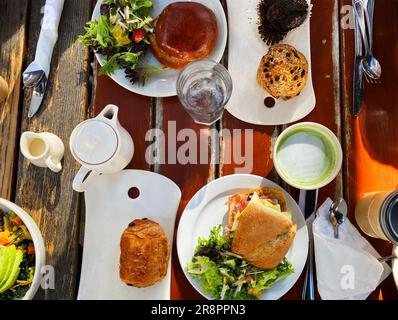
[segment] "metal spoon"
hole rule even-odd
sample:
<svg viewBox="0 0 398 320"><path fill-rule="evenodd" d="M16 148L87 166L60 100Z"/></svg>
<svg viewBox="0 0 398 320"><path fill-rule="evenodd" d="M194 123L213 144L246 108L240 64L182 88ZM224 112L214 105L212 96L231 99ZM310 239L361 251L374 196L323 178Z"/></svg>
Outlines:
<svg viewBox="0 0 398 320"><path fill-rule="evenodd" d="M43 79L45 75L45 73L37 63L34 62L33 61L23 73L22 76L24 87L29 88L33 87L37 87Z"/></svg>
<svg viewBox="0 0 398 320"><path fill-rule="evenodd" d="M362 60L361 63L365 73L372 79L379 79L382 73L382 69L380 64L378 60L374 57L372 49L370 44L373 44L373 24L371 23L368 11L367 6L364 5L363 0L355 0L355 12L360 20L360 14L358 10L364 10L367 25L369 29L369 41L368 41L366 29L363 24L359 24L362 36L365 49L365 55Z"/></svg>
<svg viewBox="0 0 398 320"><path fill-rule="evenodd" d="M340 198L332 204L329 210L329 219L332 224L334 228L334 236L337 240L339 237L339 228L345 221L347 213L348 210L347 205L344 199Z"/></svg>

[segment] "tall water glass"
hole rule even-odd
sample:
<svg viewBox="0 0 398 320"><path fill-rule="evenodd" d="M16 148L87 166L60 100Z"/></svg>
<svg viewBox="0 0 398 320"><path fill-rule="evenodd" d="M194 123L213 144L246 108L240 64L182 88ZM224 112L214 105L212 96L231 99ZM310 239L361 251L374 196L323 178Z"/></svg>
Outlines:
<svg viewBox="0 0 398 320"><path fill-rule="evenodd" d="M218 121L223 115L225 105L227 104L231 96L233 87L231 76L225 67L220 64L208 59L189 63L181 72L177 81L177 93L181 103L196 123L206 125L211 125Z"/></svg>

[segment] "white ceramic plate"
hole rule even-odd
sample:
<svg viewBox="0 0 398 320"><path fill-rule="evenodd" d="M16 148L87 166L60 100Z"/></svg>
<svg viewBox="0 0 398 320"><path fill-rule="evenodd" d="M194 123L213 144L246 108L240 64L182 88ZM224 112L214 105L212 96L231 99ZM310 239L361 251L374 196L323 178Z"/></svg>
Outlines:
<svg viewBox="0 0 398 320"><path fill-rule="evenodd" d="M120 239L123 232L134 219L148 218L160 224L168 237L170 246L172 246L174 233L175 219L181 196L181 192L175 183L165 177L155 173L137 170L125 170L117 174L111 175L102 175L94 178L93 182L85 193L86 215L83 258L81 276L78 295L79 300L170 300L171 263L172 257L170 256L167 275L162 281L150 287L144 288L136 288L128 286L122 282L119 276L120 246ZM131 199L128 194L129 190L134 187L139 189L139 198Z"/></svg>
<svg viewBox="0 0 398 320"><path fill-rule="evenodd" d="M229 40L229 68L233 81L234 88L231 99L228 104L227 109L232 115L241 120L255 125L281 125L297 121L305 117L314 109L316 101L312 82L311 67L310 26L309 18L304 24L290 32L282 43L290 44L302 52L309 62L309 76L307 85L299 96L287 101L280 99L276 101L276 105L272 108L265 107L264 102L265 98L270 96L257 82L256 77L259 64L261 59L268 51L269 47L263 42L258 33L258 15L256 10L259 0L248 0L242 1L228 0ZM307 0L309 4L312 2Z"/></svg>
<svg viewBox="0 0 398 320"><path fill-rule="evenodd" d="M197 242L198 237L208 236L212 227L222 224L225 226L227 208L226 204L228 197L240 191L265 186L277 188L284 192L289 210L292 211L294 223L298 225L298 231L293 243L286 257L288 258L295 268L295 273L275 285L269 290L264 293L261 298L263 300L275 300L280 298L291 289L301 274L306 262L308 249L308 233L304 218L297 204L290 195L276 184L268 180L258 176L250 175L231 175L216 180L201 189L191 200L188 204L183 214L179 224L177 236L177 249L180 263L186 276L195 289L208 299L212 298L202 292L198 281L190 276L186 270L187 263L191 262Z"/></svg>
<svg viewBox="0 0 398 320"><path fill-rule="evenodd" d="M118 70L110 77L117 83L128 90L144 96L155 97L168 97L177 95L176 88L176 83L179 71L175 70L171 70L160 72L152 76L147 82L145 86L143 86L136 84L134 85L126 78L123 70ZM216 46L214 50L208 58L219 62L222 58L226 47L228 30L226 17L220 1L214 0L189 0L187 1L198 2L210 8L215 14L217 18L218 30L218 38ZM180 2L177 0L153 0L154 6L150 16L155 18L162 12L165 7L171 3ZM143 65L161 66L161 65L149 49L146 55L142 61ZM97 3L92 16L92 20L96 20L100 15L100 6L103 1L99 0ZM102 67L106 60L104 56L96 53L96 57Z"/></svg>
<svg viewBox="0 0 398 320"><path fill-rule="evenodd" d="M41 270L45 263L45 256L46 254L44 242L42 235L39 229L34 221L28 213L21 208L15 204L7 200L0 198L0 210L6 213L7 212L12 211L18 215L21 219L31 235L35 249L35 272L32 284L30 288L22 299L23 300L32 300L34 297L41 284L42 278Z"/></svg>

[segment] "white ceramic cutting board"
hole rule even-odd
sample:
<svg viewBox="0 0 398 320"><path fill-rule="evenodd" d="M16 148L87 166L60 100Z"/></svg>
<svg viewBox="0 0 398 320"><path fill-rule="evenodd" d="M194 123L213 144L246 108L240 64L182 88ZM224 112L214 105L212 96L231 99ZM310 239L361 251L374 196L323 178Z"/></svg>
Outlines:
<svg viewBox="0 0 398 320"><path fill-rule="evenodd" d="M78 296L78 300L97 300L101 299L110 300L166 300L170 299L170 278L171 256L169 263L168 272L165 278L159 284L146 288L136 288L125 285L119 277L120 239L123 232L133 220L144 218L150 219L160 224L168 236L170 245L172 247L176 215L181 197L181 192L177 185L166 177L151 172L136 170L126 170L114 175L104 175L96 177L89 189L85 192L86 212L86 220L82 269ZM129 190L135 187L139 189L139 198L131 199L128 194Z"/></svg>
<svg viewBox="0 0 398 320"><path fill-rule="evenodd" d="M256 77L258 67L262 57L268 52L269 48L260 37L258 31L258 20L257 7L260 0L228 0L229 39L228 68L233 80L234 89L230 100L228 104L227 109L232 115L241 120L255 125L280 125L295 122L305 117L314 109L316 101L312 82L311 67L310 24L310 18L301 26L291 31L281 43L290 44L304 54L309 64L309 75L307 85L299 96L287 101L280 99L276 100L276 105L272 108L267 108L264 104L265 98L270 96L257 82ZM312 2L307 0L308 4Z"/></svg>

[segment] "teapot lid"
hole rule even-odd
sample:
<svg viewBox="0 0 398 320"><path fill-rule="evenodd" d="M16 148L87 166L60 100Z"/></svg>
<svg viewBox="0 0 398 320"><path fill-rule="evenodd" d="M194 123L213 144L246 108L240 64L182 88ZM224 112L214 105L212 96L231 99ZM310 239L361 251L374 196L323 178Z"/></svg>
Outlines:
<svg viewBox="0 0 398 320"><path fill-rule="evenodd" d="M73 151L80 160L88 164L95 165L103 163L112 158L116 151L118 146L118 138L116 133L111 126L101 121L91 120L84 123L82 123L75 134L73 145Z"/></svg>

